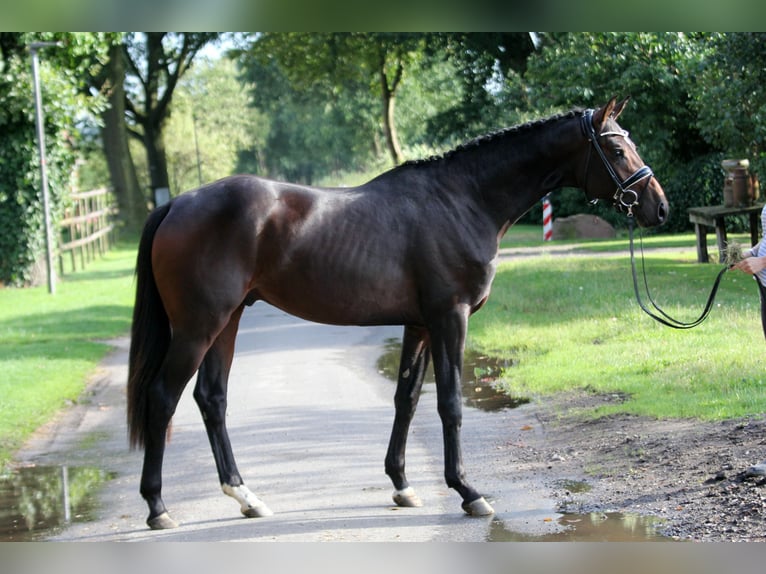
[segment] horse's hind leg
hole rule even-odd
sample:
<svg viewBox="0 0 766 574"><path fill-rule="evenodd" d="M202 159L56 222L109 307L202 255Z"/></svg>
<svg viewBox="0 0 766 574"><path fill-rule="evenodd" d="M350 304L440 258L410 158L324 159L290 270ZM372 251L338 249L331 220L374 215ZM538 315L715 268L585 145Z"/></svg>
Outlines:
<svg viewBox="0 0 766 574"><path fill-rule="evenodd" d="M424 329L413 327L405 327L395 401L395 417L385 462L386 473L391 479L395 488L393 499L398 506L415 507L421 506L422 502L408 482L405 475L405 451L409 429L419 398L423 381L429 360L428 335Z"/></svg>
<svg viewBox="0 0 766 574"><path fill-rule="evenodd" d="M162 375L156 379L149 390L147 405L147 421L144 460L140 488L141 495L147 502L149 509L148 526L153 529L175 528L177 524L168 514L161 497L162 481L162 468L168 425L174 413L183 390L189 380L197 369L205 350L204 344L195 344L176 332L171 342L165 360Z"/></svg>
<svg viewBox="0 0 766 574"><path fill-rule="evenodd" d="M227 384L233 356L238 325L244 306L240 306L235 312L229 322L208 351L200 367L196 386L194 392L194 397L201 411L211 446L223 492L239 502L242 514L247 517L257 517L270 516L273 512L245 486L237 468L225 423L227 404Z"/></svg>

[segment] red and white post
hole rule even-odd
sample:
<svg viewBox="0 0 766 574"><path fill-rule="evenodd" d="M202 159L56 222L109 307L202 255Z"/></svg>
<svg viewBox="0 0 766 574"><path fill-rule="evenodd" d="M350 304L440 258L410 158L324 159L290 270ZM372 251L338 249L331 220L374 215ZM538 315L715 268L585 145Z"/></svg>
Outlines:
<svg viewBox="0 0 766 574"><path fill-rule="evenodd" d="M542 199L543 205L543 241L552 241L552 207L549 195L547 195Z"/></svg>

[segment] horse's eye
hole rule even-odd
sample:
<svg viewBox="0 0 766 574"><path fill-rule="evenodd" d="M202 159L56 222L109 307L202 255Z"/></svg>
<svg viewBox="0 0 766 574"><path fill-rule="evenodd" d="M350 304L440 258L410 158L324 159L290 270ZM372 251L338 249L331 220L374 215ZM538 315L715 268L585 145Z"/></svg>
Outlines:
<svg viewBox="0 0 766 574"><path fill-rule="evenodd" d="M615 156L619 158L623 158L625 154L622 148L616 148L614 154L615 152Z"/></svg>

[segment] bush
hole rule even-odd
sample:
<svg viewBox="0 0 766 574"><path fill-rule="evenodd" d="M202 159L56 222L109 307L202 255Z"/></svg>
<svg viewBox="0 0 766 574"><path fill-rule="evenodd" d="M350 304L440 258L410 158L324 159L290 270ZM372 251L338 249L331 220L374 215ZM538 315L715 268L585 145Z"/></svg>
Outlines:
<svg viewBox="0 0 766 574"><path fill-rule="evenodd" d="M0 131L3 135L0 151L0 283L17 286L32 284L36 280L35 267L44 251L44 214L40 181L33 94L29 58L18 55L5 59L0 58ZM73 89L63 80L42 66L41 73L43 87L48 176L52 218L54 222L59 219L75 157L73 150L66 142L72 123L70 109L63 102Z"/></svg>

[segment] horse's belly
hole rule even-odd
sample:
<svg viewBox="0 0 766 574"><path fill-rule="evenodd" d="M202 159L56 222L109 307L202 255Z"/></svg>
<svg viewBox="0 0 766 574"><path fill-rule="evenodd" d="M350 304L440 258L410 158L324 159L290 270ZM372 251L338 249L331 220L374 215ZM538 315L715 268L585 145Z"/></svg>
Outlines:
<svg viewBox="0 0 766 574"><path fill-rule="evenodd" d="M317 277L294 275L289 278L283 277L276 281L266 281L258 287L258 297L289 313L313 322L347 325L375 325L416 323L421 321L415 290L404 281L398 281L382 276L372 280L349 277Z"/></svg>

